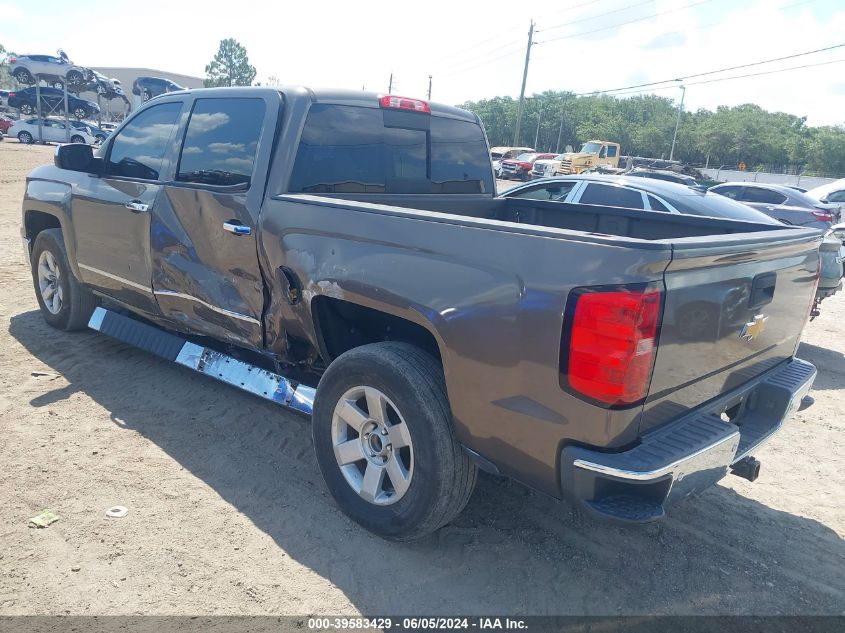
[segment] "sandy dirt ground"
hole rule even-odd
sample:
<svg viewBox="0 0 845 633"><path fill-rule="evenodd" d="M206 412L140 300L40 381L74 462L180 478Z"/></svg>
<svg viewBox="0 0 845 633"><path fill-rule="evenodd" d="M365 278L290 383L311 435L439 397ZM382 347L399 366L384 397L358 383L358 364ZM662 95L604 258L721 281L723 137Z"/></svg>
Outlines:
<svg viewBox="0 0 845 633"><path fill-rule="evenodd" d="M753 484L732 476L695 500L674 507L668 519L656 526L629 528L606 524L517 484L484 475L465 512L455 522L424 541L394 545L369 535L343 516L324 489L313 458L308 422L242 393L91 332L64 334L47 327L39 315L19 236L20 205L25 176L32 167L51 160L52 148L22 146L8 139L0 144L0 553L0 614L489 614L841 614L845 612L845 420L845 295L825 302L822 316L808 326L799 355L819 366L814 407L800 413L757 456L763 463L761 478ZM28 519L48 507L61 519L43 530L27 527ZM104 511L117 503L130 509L123 519L106 519Z"/></svg>

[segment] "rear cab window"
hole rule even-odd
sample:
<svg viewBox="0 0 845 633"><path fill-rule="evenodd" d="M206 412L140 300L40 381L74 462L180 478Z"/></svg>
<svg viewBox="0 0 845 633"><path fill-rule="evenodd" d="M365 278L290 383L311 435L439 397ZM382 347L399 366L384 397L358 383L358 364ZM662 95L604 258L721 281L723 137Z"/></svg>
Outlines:
<svg viewBox="0 0 845 633"><path fill-rule="evenodd" d="M478 123L437 114L426 114L381 108L318 103L312 106L307 117L296 155L289 188L292 193L482 194L495 192L488 149L481 127Z"/></svg>

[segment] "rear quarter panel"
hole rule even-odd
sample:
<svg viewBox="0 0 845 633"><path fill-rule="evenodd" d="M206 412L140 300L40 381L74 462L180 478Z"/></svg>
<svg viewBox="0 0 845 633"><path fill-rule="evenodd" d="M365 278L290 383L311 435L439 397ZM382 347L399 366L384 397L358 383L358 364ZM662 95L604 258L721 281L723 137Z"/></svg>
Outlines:
<svg viewBox="0 0 845 633"><path fill-rule="evenodd" d="M457 216L412 211L318 197L286 195L267 200L260 217L259 254L270 288L271 305L267 311L266 325L269 344L286 334L309 340L316 347L311 301L321 294L373 308L413 321L432 333L441 353L455 424L460 441L497 464L503 472L555 496L560 492L555 470L561 444L568 441L615 447L635 440L640 408L612 412L588 404L564 392L559 385L558 367L564 306L570 289L580 285L617 284L660 280L669 258L669 250L627 248L609 238L597 241L560 230L554 237L503 230L505 223L467 225ZM302 283L304 300L292 307L285 302L277 271L281 265L293 270Z"/></svg>

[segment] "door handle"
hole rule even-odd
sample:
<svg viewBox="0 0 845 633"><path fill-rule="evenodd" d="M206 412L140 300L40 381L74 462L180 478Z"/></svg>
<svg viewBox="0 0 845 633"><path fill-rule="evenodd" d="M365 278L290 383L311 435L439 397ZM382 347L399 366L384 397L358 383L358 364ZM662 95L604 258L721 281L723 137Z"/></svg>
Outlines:
<svg viewBox="0 0 845 633"><path fill-rule="evenodd" d="M236 235L250 235L252 231L251 227L243 224L235 220L231 220L223 223L223 229L226 231Z"/></svg>
<svg viewBox="0 0 845 633"><path fill-rule="evenodd" d="M149 209L149 205L143 203L138 200L133 200L128 202L124 206L128 209L136 213L147 212Z"/></svg>

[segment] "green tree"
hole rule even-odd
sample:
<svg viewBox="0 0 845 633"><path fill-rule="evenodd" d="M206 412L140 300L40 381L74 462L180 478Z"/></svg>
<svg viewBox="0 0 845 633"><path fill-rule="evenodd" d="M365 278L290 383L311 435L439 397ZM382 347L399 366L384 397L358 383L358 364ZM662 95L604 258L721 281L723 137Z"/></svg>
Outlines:
<svg viewBox="0 0 845 633"><path fill-rule="evenodd" d="M6 50L4 46L0 43L0 88L7 89L13 89L15 86L15 82L9 71L8 58L15 56L15 53Z"/></svg>
<svg viewBox="0 0 845 633"><path fill-rule="evenodd" d="M677 160L696 165L736 165L743 160L749 168L799 173L805 170L830 175L845 175L845 126L812 127L806 126L806 117L780 112L768 112L753 103L734 107L720 106L715 111L703 110L682 113L675 151ZM570 145L577 149L583 142L596 138L619 142L626 156L668 157L677 116L677 102L664 97L646 95L624 98L596 95L576 97L572 92L547 91L526 98L519 144L533 146L537 138L537 151L554 151ZM518 102L510 97L495 97L461 105L477 114L483 122L491 145L512 145ZM537 135L538 118L541 127Z"/></svg>
<svg viewBox="0 0 845 633"><path fill-rule="evenodd" d="M207 76L204 82L206 87L231 86L251 86L257 74L255 67L250 65L246 49L233 38L221 39L218 51L211 62L205 68Z"/></svg>

